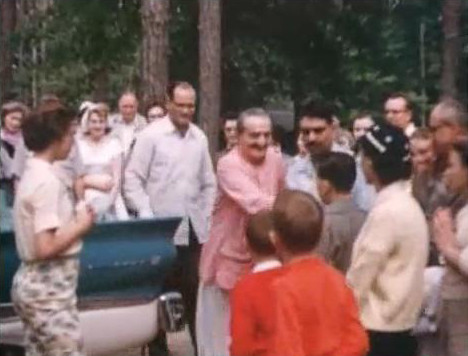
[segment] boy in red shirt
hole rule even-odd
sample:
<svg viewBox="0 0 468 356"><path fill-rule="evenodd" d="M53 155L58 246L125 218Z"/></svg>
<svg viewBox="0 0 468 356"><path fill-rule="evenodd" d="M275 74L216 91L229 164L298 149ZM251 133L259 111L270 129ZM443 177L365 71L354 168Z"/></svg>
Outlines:
<svg viewBox="0 0 468 356"><path fill-rule="evenodd" d="M362 356L366 354L369 346L366 333L359 320L358 309L352 292L346 284L343 276L313 253L321 235L323 222L323 213L319 204L309 195L300 191L285 190L278 195L272 211L274 229L271 236L279 256L285 265L280 274L272 284L273 294L270 299L274 306L274 331L267 356Z"/></svg>
<svg viewBox="0 0 468 356"><path fill-rule="evenodd" d="M272 318L274 311L271 301L271 283L279 274L281 264L275 255L275 249L269 238L272 227L271 211L261 211L250 218L246 230L247 243L254 265L251 273L245 276L239 281L231 294L231 341L230 350L231 356L267 356L268 345L274 328L274 322Z"/></svg>

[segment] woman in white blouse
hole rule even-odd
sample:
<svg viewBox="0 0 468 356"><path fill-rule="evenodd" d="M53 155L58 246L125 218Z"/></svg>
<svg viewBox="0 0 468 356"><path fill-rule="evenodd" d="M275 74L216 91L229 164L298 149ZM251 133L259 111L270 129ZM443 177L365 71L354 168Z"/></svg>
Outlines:
<svg viewBox="0 0 468 356"><path fill-rule="evenodd" d="M443 337L443 341L447 356L468 356L468 350L468 138L455 144L450 154L447 168L444 174L444 181L448 189L457 195L457 201L452 212L448 209L439 209L434 215L433 225L436 244L446 263L444 278L442 284L442 297L443 303L441 328ZM455 221L451 217L455 215Z"/></svg>
<svg viewBox="0 0 468 356"><path fill-rule="evenodd" d="M121 184L123 160L123 150L118 140L108 135L109 131L106 112L98 105L93 105L89 107L88 112L83 115L81 124L82 134L77 140L77 146L82 160L84 173L77 180L75 184L75 191L78 199L87 203L93 207L100 220L124 220L128 219L128 214L123 201L121 193Z"/></svg>

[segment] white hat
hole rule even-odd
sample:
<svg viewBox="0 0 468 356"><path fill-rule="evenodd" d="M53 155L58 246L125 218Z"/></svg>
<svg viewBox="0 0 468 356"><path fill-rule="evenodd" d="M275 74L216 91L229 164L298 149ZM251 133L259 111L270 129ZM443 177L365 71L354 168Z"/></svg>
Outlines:
<svg viewBox="0 0 468 356"><path fill-rule="evenodd" d="M90 112L99 106L98 105L90 101L85 101L80 105L79 110L80 124L81 130L84 134L87 130L87 128Z"/></svg>

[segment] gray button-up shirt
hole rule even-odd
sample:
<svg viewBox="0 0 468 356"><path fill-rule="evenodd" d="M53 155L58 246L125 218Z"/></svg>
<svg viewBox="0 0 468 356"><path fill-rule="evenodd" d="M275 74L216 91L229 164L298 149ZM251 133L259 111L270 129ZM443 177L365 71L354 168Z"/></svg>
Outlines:
<svg viewBox="0 0 468 356"><path fill-rule="evenodd" d="M366 217L366 213L357 207L350 197L340 199L326 206L324 210L325 214L323 234L318 246L317 251L337 269L344 273L348 270L350 264L353 245L364 223Z"/></svg>
<svg viewBox="0 0 468 356"><path fill-rule="evenodd" d="M184 218L174 238L175 245L188 245L188 225L189 219L200 243L207 241L210 218L214 202L216 190L216 183L206 135L193 123L183 137L168 117L159 121L151 123L137 136L125 173L125 177L123 186L125 199L131 208L137 211L140 217L167 217L180 216Z"/></svg>

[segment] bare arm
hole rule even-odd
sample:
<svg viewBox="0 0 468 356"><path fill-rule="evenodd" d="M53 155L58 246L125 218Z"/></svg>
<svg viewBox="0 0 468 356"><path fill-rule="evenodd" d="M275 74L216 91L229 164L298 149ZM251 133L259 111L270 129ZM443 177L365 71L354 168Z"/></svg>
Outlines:
<svg viewBox="0 0 468 356"><path fill-rule="evenodd" d="M85 187L84 177L79 177L75 180L74 187L75 195L77 200L79 201L84 199L84 193L86 186Z"/></svg>
<svg viewBox="0 0 468 356"><path fill-rule="evenodd" d="M123 157L124 157L122 153L120 153L113 158L112 163L112 176L113 186L111 190L111 193L112 201L114 201L121 190L123 162Z"/></svg>

